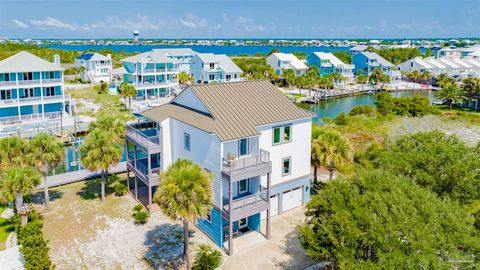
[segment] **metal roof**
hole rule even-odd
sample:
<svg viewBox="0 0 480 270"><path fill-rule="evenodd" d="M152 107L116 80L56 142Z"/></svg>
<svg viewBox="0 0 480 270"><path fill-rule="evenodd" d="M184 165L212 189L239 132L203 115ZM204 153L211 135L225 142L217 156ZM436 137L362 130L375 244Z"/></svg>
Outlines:
<svg viewBox="0 0 480 270"><path fill-rule="evenodd" d="M26 51L22 51L1 61L0 62L0 73L21 72L30 72L53 71L59 71L63 70L61 67L56 65L30 53Z"/></svg>
<svg viewBox="0 0 480 270"><path fill-rule="evenodd" d="M169 57L166 56L165 52L157 50L154 50L142 53L120 60L123 62L131 62L136 63L134 62L151 63L177 63L178 61Z"/></svg>
<svg viewBox="0 0 480 270"><path fill-rule="evenodd" d="M376 53L370 52L362 52L359 54L362 54L366 56L366 57L370 59L374 59L383 66L392 66L394 65Z"/></svg>
<svg viewBox="0 0 480 270"><path fill-rule="evenodd" d="M224 72L229 73L238 73L243 71L225 54L202 53L198 53L197 56L205 63L218 63L220 67Z"/></svg>
<svg viewBox="0 0 480 270"><path fill-rule="evenodd" d="M193 85L188 88L194 93L211 114L207 115L187 108L182 107L175 103L175 98L170 104L164 105L158 107L142 113L143 115L156 121L161 121L169 117L171 117L206 131L215 133L221 141L226 141L259 135L260 132L257 127L264 125L279 123L299 119L310 118L315 115L311 112L297 107L279 90L268 81L243 81L229 83Z"/></svg>
<svg viewBox="0 0 480 270"><path fill-rule="evenodd" d="M90 53L85 53L75 58L77 59L87 61L96 61L107 60L105 61L111 60L111 59L101 54L94 52L88 52Z"/></svg>

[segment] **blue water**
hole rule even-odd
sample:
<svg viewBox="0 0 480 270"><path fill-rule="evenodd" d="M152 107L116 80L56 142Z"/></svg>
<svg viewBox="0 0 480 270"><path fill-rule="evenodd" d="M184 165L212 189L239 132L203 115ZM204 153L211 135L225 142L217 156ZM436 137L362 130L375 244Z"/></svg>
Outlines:
<svg viewBox="0 0 480 270"><path fill-rule="evenodd" d="M202 53L209 53L233 55L247 54L252 55L256 53L268 54L273 48L277 48L282 52L286 53L297 52L302 52L308 54L312 52L325 52L344 51L348 51L351 47L337 47L315 46L218 46L214 45L210 46L192 45L116 45L72 45L54 44L52 45L48 45L48 47L57 49L82 51L89 50L93 50L110 49L114 51L139 52L139 53L149 51L153 49L170 48L190 48L195 51Z"/></svg>
<svg viewBox="0 0 480 270"><path fill-rule="evenodd" d="M359 105L375 105L375 94L366 94L364 95L350 96L341 98L333 99L322 101L317 104L298 103L297 106L311 111L316 113L316 117L312 121L317 124L321 124L323 121L322 119L327 117L332 119L336 117L342 112L346 113L350 112L353 107ZM391 95L397 97L403 96L411 97L415 95L426 96L432 102L436 101L432 91L428 90L429 91L409 91L395 92Z"/></svg>

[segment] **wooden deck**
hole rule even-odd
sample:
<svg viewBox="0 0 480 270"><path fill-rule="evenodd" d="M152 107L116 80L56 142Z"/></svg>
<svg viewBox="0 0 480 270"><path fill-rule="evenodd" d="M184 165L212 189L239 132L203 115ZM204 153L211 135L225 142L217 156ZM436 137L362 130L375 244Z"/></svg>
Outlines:
<svg viewBox="0 0 480 270"><path fill-rule="evenodd" d="M91 172L87 170L79 170L81 171L70 172L56 175L48 176L47 179L48 187L53 187L62 185L76 182L90 179L95 178L100 176L100 172ZM119 173L126 172L126 162L121 162L110 169L108 173ZM36 187L39 189L43 188L43 183Z"/></svg>

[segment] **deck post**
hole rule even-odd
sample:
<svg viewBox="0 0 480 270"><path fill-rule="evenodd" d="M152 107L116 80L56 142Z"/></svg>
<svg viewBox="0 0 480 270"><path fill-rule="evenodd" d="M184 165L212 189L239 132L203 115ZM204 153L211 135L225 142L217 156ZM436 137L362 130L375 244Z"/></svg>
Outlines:
<svg viewBox="0 0 480 270"><path fill-rule="evenodd" d="M229 177L229 212L229 235L228 252L231 257L233 254L233 224L232 217L233 213L232 209L233 203L233 195L231 179Z"/></svg>
<svg viewBox="0 0 480 270"><path fill-rule="evenodd" d="M136 174L134 178L135 180L135 192L134 190L135 195L135 199L138 200L138 195L137 191L138 187L137 178Z"/></svg>
<svg viewBox="0 0 480 270"><path fill-rule="evenodd" d="M148 157L147 162L148 160L147 167L148 165L147 170L148 177L147 175L148 185L148 201L149 205L148 207L150 213L152 210L152 203L151 180L152 176L151 167L151 156L150 151L147 147L147 153Z"/></svg>
<svg viewBox="0 0 480 270"><path fill-rule="evenodd" d="M129 186L130 175L129 177L130 173L128 172L130 172L128 168L128 165L126 169L127 175L126 177L127 181L127 189L130 193L130 184ZM128 161L127 162L128 164Z"/></svg>
<svg viewBox="0 0 480 270"><path fill-rule="evenodd" d="M270 214L271 216L270 209L270 188L271 186L270 173L267 173L267 192L266 197L267 195L267 200L268 206L266 216L266 233L267 239L270 239L271 235L270 234Z"/></svg>

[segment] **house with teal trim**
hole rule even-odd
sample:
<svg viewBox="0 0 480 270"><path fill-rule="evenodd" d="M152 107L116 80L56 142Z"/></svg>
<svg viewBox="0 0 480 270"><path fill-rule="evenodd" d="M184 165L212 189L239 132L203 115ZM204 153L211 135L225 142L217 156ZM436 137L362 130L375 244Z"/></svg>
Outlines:
<svg viewBox="0 0 480 270"><path fill-rule="evenodd" d="M354 76L353 71L354 65L344 63L334 55L331 53L317 52L313 52L307 56L307 62L309 65L318 67L320 76L330 75L336 72L340 74L341 76L346 77L349 81L353 80Z"/></svg>
<svg viewBox="0 0 480 270"><path fill-rule="evenodd" d="M124 69L123 74L123 81L132 84L137 91L137 99L147 100L164 98L173 96L177 94L179 88L177 76L179 72L179 67L180 61L174 58L166 56L163 51L155 50L150 51L126 58L122 60Z"/></svg>
<svg viewBox="0 0 480 270"><path fill-rule="evenodd" d="M191 159L213 175L211 184L213 199L212 207L207 218L198 220L196 225L220 247L227 249L230 255L233 254L235 239L251 233L262 235L260 227L265 226L263 237L270 238L270 218L289 210L303 205L310 199L310 137L304 134L310 134L313 114L292 104L277 88L268 81L243 81L218 84L201 84L189 86L167 104L156 107L141 113L145 120L127 125L126 141L128 186L130 193L150 210L156 210L151 198L161 183L159 173L165 170L178 159Z"/></svg>
<svg viewBox="0 0 480 270"><path fill-rule="evenodd" d="M354 65L354 72L356 75L360 71L368 75L370 75L373 70L378 68L382 70L384 74L390 77L390 82L395 82L401 80L401 73L396 66L391 63L376 53L370 52L360 52L352 56L352 62Z"/></svg>
<svg viewBox="0 0 480 270"><path fill-rule="evenodd" d="M27 132L33 132L54 126L59 127L61 118L63 118L65 124L73 121L70 116L71 109L69 97L65 95L64 91L63 70L60 64L60 59L58 55L55 55L54 64L25 51L23 51L0 61L0 136L8 136L12 134L21 134ZM49 130L52 131L59 132L59 129Z"/></svg>
<svg viewBox="0 0 480 270"><path fill-rule="evenodd" d="M304 74L308 71L308 67L303 60L298 59L294 54L278 53L271 53L266 59L267 64L271 66L273 70L277 73L278 76L283 76L285 70L293 70L296 76L300 76Z"/></svg>

